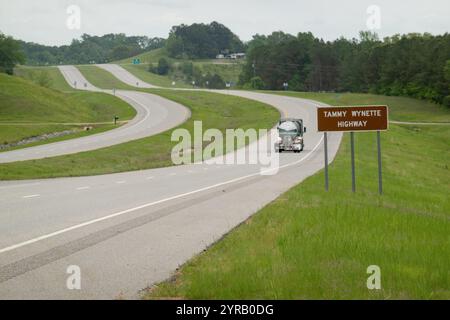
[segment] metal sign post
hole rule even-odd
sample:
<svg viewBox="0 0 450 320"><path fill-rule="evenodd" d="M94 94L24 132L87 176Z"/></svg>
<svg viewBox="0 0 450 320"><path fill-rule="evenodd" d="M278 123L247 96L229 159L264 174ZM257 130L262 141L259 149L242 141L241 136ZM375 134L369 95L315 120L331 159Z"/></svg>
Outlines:
<svg viewBox="0 0 450 320"><path fill-rule="evenodd" d="M317 109L318 129L319 132L324 132L325 171L325 190L329 191L328 144L328 132L350 132L351 156L352 192L356 193L355 146L355 132L364 132L377 131L378 170L379 182L379 193L383 194L382 175L381 140L381 135L380 131L388 130L388 106L355 106L353 107L322 107Z"/></svg>
<svg viewBox="0 0 450 320"><path fill-rule="evenodd" d="M356 191L356 183L355 164L355 156L354 137L354 132L352 132L350 133L351 143L351 163L352 181L352 192L355 193Z"/></svg>
<svg viewBox="0 0 450 320"><path fill-rule="evenodd" d="M379 187L379 194L382 195L383 193L382 173L382 166L381 147L381 132L379 131L377 131L377 142L378 160L378 169Z"/></svg>
<svg viewBox="0 0 450 320"><path fill-rule="evenodd" d="M325 190L328 191L329 191L329 186L328 167L328 141L327 132L324 132L324 145L325 163Z"/></svg>

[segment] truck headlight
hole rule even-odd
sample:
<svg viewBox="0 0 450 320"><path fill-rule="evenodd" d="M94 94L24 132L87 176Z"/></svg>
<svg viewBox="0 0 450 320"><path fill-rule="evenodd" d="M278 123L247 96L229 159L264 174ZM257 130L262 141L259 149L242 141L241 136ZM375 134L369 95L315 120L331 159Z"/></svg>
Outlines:
<svg viewBox="0 0 450 320"><path fill-rule="evenodd" d="M277 138L277 143L280 144L282 143L282 138L280 137Z"/></svg>
<svg viewBox="0 0 450 320"><path fill-rule="evenodd" d="M298 144L302 144L303 140L303 138L299 137L297 137L294 141L294 143Z"/></svg>

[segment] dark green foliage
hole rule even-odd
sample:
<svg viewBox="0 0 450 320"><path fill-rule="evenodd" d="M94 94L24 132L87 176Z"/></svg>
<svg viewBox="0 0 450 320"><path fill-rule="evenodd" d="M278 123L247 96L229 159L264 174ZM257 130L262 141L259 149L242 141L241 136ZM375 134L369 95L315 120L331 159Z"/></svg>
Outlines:
<svg viewBox="0 0 450 320"><path fill-rule="evenodd" d="M188 77L192 77L194 72L194 66L192 62L184 62L181 66L181 71Z"/></svg>
<svg viewBox="0 0 450 320"><path fill-rule="evenodd" d="M171 31L165 47L171 58L189 58L194 59L211 58L215 58L217 54L221 53L236 52L240 52L244 50L244 46L240 39L225 26L216 22L212 22L211 24L193 24L189 26L183 24L179 26L174 26Z"/></svg>
<svg viewBox="0 0 450 320"><path fill-rule="evenodd" d="M204 87L212 89L224 89L226 86L225 82L220 75L216 74L207 74L201 81Z"/></svg>
<svg viewBox="0 0 450 320"><path fill-rule="evenodd" d="M6 36L0 32L0 72L4 73L13 74L13 70L16 64L20 63L24 63L24 56L21 50L20 45L18 41L9 36Z"/></svg>
<svg viewBox="0 0 450 320"><path fill-rule="evenodd" d="M419 34L397 35L380 41L375 33L361 32L359 40L355 39L349 40L342 38L329 43L315 37L310 33L299 33L297 37L277 31L269 36L256 35L248 45L247 62L240 80L242 86L255 88L251 80L257 76L261 78L267 89L282 90L284 81L288 81L290 90L309 91L367 92L388 95L401 95L430 100L439 103L449 104L450 60L450 35L433 36L429 34Z"/></svg>
<svg viewBox="0 0 450 320"><path fill-rule="evenodd" d="M167 75L170 69L170 65L166 58L161 58L158 63L157 72L160 75Z"/></svg>
<svg viewBox="0 0 450 320"><path fill-rule="evenodd" d="M253 77L245 86L246 89L262 90L265 89L266 86L262 79L258 76L257 77Z"/></svg>
<svg viewBox="0 0 450 320"><path fill-rule="evenodd" d="M165 40L160 38L150 38L143 36L131 36L129 37L124 34L109 34L102 36L91 36L84 33L80 40L74 39L70 45L56 46L47 46L28 42L20 41L29 65L42 65L75 64L102 63L119 60L139 54L146 51L163 47Z"/></svg>

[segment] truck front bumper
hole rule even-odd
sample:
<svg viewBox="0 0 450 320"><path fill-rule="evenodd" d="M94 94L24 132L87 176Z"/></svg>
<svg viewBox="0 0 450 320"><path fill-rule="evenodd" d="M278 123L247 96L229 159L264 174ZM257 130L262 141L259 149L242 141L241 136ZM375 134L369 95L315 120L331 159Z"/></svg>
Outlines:
<svg viewBox="0 0 450 320"><path fill-rule="evenodd" d="M282 144L275 144L275 149L279 151L302 151L303 149L303 145L301 144L293 144L289 146L286 146Z"/></svg>

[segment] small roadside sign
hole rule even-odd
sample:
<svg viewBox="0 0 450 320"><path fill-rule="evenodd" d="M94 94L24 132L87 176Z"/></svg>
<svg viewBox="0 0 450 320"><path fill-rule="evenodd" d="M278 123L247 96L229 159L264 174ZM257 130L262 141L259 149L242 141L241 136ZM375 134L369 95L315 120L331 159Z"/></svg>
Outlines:
<svg viewBox="0 0 450 320"><path fill-rule="evenodd" d="M336 107L318 108L318 112L317 116L318 122L318 132L332 132L375 131L386 131L388 128L388 106L355 106L353 107Z"/></svg>
<svg viewBox="0 0 450 320"><path fill-rule="evenodd" d="M139 65L141 63L140 59L133 59L132 62L133 65Z"/></svg>

